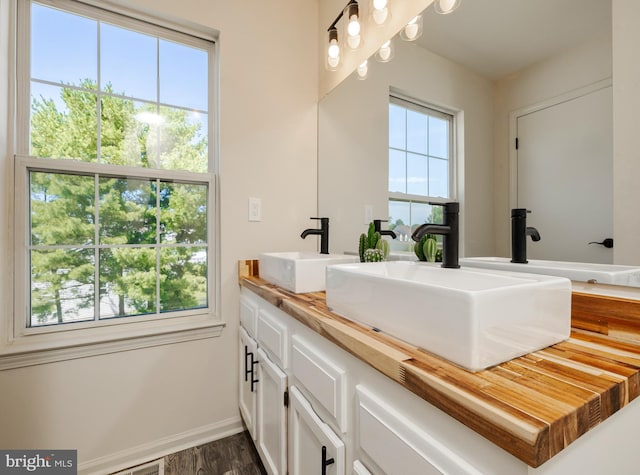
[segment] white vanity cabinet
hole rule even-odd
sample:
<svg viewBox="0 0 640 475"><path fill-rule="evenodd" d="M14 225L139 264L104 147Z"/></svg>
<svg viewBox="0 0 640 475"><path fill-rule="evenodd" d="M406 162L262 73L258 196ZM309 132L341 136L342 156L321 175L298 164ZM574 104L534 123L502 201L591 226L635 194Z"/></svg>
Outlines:
<svg viewBox="0 0 640 475"><path fill-rule="evenodd" d="M240 405L242 415L249 428L253 425L255 445L269 474L322 475L324 469L328 475L427 475L431 474L464 475L488 474L499 475L546 475L618 473L625 474L637 473L636 452L640 429L640 397L635 400L584 435L539 467L533 468L382 373L329 340L341 336L330 319L315 331L243 286L241 290L240 373ZM255 367L254 392L257 396L255 414L251 414L251 367ZM455 397L455 386L444 385L438 390ZM257 364L245 353L245 344L248 352L256 355ZM471 395L465 395L465 402L477 404ZM318 332L327 332L327 339ZM246 382L244 370L249 372ZM297 301L286 303L295 306Z"/></svg>
<svg viewBox="0 0 640 475"><path fill-rule="evenodd" d="M239 408L248 430L255 442L257 435L256 429L257 391L257 344L256 337L258 308L258 304L245 296L240 298L240 302L239 354Z"/></svg>
<svg viewBox="0 0 640 475"><path fill-rule="evenodd" d="M253 296L242 293L240 303L239 355L239 406L241 415L254 441L257 450L269 475L285 475L287 471L287 376L285 372L288 348L287 330L281 315L273 315L279 310L261 305L261 301Z"/></svg>
<svg viewBox="0 0 640 475"><path fill-rule="evenodd" d="M287 471L287 409L286 405L287 376L282 369L272 362L266 352L259 348L258 353L257 429L257 450L269 475L285 475Z"/></svg>
<svg viewBox="0 0 640 475"><path fill-rule="evenodd" d="M241 291L241 324L255 327L255 340L257 344L254 391L257 395L255 422L255 445L269 475L323 475L323 466L327 475L362 475L427 474L467 475L481 473L512 475L527 473L525 465L481 436L434 407L251 291L243 287ZM244 367L244 343L242 343L240 367ZM242 372L240 384L246 384ZM248 427L249 420L241 409Z"/></svg>
<svg viewBox="0 0 640 475"><path fill-rule="evenodd" d="M312 474L327 475L345 475L345 445L338 435L316 414L309 402L295 386L291 386L289 390L290 398L289 443L289 470L291 475L308 475Z"/></svg>
<svg viewBox="0 0 640 475"><path fill-rule="evenodd" d="M257 383L258 379L257 368L258 359L257 354L257 343L247 332L242 326L239 330L239 359L240 363L239 367L240 371L239 378L239 408L248 430L255 442L257 435L256 429L257 391Z"/></svg>

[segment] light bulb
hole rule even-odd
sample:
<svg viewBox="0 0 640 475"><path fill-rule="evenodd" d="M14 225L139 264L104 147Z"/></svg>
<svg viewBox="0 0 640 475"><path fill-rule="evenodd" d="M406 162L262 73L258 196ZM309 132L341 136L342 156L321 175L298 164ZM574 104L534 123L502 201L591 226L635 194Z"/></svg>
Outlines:
<svg viewBox="0 0 640 475"><path fill-rule="evenodd" d="M371 14L373 21L376 25L381 25L385 24L390 17L389 10L387 6L388 3L387 0L372 0Z"/></svg>
<svg viewBox="0 0 640 475"><path fill-rule="evenodd" d="M349 36L358 36L360 32L360 24L357 14L356 16L355 14L350 17L348 27L347 29Z"/></svg>
<svg viewBox="0 0 640 475"><path fill-rule="evenodd" d="M333 59L338 58L339 58L340 50L337 40L332 40L328 48L328 57Z"/></svg>
<svg viewBox="0 0 640 475"><path fill-rule="evenodd" d="M336 29L329 29L329 44L327 48L327 69L331 70L335 70L340 62L340 48L338 42L338 35Z"/></svg>
<svg viewBox="0 0 640 475"><path fill-rule="evenodd" d="M442 14L448 14L452 12L460 6L461 0L437 0L434 4L434 8L437 13Z"/></svg>
<svg viewBox="0 0 640 475"><path fill-rule="evenodd" d="M344 16L347 20L346 25L346 40L347 44L350 49L356 49L360 47L361 43L361 26L359 16L359 7L357 1L353 0L344 8Z"/></svg>
<svg viewBox="0 0 640 475"><path fill-rule="evenodd" d="M422 34L422 16L418 15L411 20L403 29L400 34L401 38L406 41L414 41L419 38Z"/></svg>
<svg viewBox="0 0 640 475"><path fill-rule="evenodd" d="M388 40L380 47L376 54L376 59L381 62L387 62L391 60L393 55L391 40Z"/></svg>
<svg viewBox="0 0 640 475"><path fill-rule="evenodd" d="M360 46L361 42L361 37L362 36L359 35L355 36L348 36L347 39L347 43L350 49L356 49Z"/></svg>
<svg viewBox="0 0 640 475"><path fill-rule="evenodd" d="M331 40L331 41L327 51L327 63L330 69L335 69L338 65L340 61L340 49L336 39Z"/></svg>
<svg viewBox="0 0 640 475"><path fill-rule="evenodd" d="M365 80L368 74L368 60L366 60L360 64L357 69L357 78L360 80Z"/></svg>

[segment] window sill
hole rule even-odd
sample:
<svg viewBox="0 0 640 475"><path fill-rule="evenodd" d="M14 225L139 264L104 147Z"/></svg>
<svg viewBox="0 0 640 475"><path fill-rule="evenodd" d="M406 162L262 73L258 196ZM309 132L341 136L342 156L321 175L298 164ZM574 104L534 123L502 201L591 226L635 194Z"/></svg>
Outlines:
<svg viewBox="0 0 640 475"><path fill-rule="evenodd" d="M216 337L220 336L226 323L206 315L198 316L161 321L139 322L117 325L108 329L104 328L63 332L55 334L25 336L6 343L0 348L0 371L30 366L137 349Z"/></svg>

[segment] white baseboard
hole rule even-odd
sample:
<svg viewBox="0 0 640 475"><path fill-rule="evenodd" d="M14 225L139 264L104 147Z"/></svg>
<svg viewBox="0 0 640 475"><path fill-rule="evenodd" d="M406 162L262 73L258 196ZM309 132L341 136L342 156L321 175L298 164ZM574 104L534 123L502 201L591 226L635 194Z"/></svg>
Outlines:
<svg viewBox="0 0 640 475"><path fill-rule="evenodd" d="M103 475L115 472L147 462L185 449L214 441L243 431L244 427L240 417L234 417L219 422L199 427L195 429L163 438L79 464L78 469L78 475Z"/></svg>

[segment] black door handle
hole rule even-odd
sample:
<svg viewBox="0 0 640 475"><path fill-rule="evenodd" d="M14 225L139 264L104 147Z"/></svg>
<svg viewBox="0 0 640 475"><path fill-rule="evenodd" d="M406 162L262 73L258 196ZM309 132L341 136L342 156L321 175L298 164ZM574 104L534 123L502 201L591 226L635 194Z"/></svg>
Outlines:
<svg viewBox="0 0 640 475"><path fill-rule="evenodd" d="M607 238L602 241L603 242L598 242L592 241L594 242L590 242L587 244L598 244L603 246L606 248L613 248L614 245L613 238Z"/></svg>
<svg viewBox="0 0 640 475"><path fill-rule="evenodd" d="M260 381L258 379L254 377L254 367L260 362L257 360L253 360L253 352L251 355L252 362L251 363L251 392L254 392L254 388L256 383Z"/></svg>
<svg viewBox="0 0 640 475"><path fill-rule="evenodd" d="M335 463L335 462L334 458L327 459L326 457L327 453L327 447L323 445L322 448L322 458L321 473L322 475L326 475L327 471L326 469L328 465Z"/></svg>
<svg viewBox="0 0 640 475"><path fill-rule="evenodd" d="M253 357L253 353L249 352L248 350L248 346L246 345L244 346L245 350L245 359L244 363L245 381L246 383L248 380L248 375L253 371L249 369L248 358L249 356Z"/></svg>

